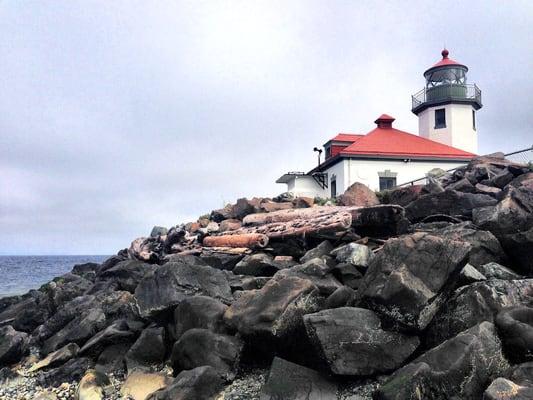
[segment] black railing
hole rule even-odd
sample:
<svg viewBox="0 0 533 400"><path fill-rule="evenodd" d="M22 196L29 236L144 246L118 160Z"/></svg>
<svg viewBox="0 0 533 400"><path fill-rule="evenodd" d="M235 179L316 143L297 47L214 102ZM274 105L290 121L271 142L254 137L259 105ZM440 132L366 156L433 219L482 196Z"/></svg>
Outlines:
<svg viewBox="0 0 533 400"><path fill-rule="evenodd" d="M437 86L423 89L412 96L412 111L414 112L423 107L448 101L473 102L476 109L478 109L482 107L481 91L475 84L445 84Z"/></svg>
<svg viewBox="0 0 533 400"><path fill-rule="evenodd" d="M533 163L533 145L531 147L508 153L503 156L510 161L525 164ZM407 182L397 185L393 189L406 186L411 186L417 184L426 184L427 182L428 176L426 176ZM444 172L447 173L452 172L465 166L462 166L447 170Z"/></svg>

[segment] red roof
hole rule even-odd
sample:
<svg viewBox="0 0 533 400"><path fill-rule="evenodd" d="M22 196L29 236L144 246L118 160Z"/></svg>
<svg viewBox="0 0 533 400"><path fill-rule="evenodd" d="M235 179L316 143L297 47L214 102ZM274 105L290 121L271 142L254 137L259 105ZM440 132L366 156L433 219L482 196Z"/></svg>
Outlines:
<svg viewBox="0 0 533 400"><path fill-rule="evenodd" d="M454 60L449 58L448 56L450 52L446 49L442 49L444 50L441 52L442 58L442 60L441 60L435 64L430 68L428 69L432 69L438 67L452 65L457 65L466 67L463 64L459 63Z"/></svg>
<svg viewBox="0 0 533 400"><path fill-rule="evenodd" d="M340 133L330 140L331 141L349 142L353 143L365 135L358 134Z"/></svg>
<svg viewBox="0 0 533 400"><path fill-rule="evenodd" d="M429 158L470 159L476 156L474 154L434 141L390 127L384 127L377 122L380 121L394 119L386 115L387 118L380 117L376 121L378 127L361 137L355 142L342 150L340 154L348 156L368 156L387 157L385 156L416 158L416 157Z"/></svg>

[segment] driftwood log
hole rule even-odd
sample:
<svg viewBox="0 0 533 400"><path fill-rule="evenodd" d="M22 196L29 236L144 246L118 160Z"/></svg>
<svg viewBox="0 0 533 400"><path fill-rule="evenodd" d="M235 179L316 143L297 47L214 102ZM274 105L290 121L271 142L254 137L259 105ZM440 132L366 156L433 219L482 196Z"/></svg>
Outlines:
<svg viewBox="0 0 533 400"><path fill-rule="evenodd" d="M203 245L207 247L221 247L244 248L263 248L267 246L270 238L267 235L259 233L245 233L237 234L239 233L232 234L238 231L229 231L231 234L216 236L208 236L203 239Z"/></svg>

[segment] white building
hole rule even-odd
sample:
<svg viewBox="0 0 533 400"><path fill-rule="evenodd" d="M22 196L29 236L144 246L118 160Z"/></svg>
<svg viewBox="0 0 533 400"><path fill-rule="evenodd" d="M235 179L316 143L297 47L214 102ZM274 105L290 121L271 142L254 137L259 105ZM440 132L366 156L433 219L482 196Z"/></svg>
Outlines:
<svg viewBox="0 0 533 400"><path fill-rule="evenodd" d="M394 118L384 114L374 121L378 127L364 135L340 133L324 144L326 160L308 173L293 172L282 175L276 182L287 184L287 191L296 196L303 196L328 198L342 194L353 182L360 182L375 190L382 190L423 177L431 170L437 168L446 170L458 167L465 164L475 156L477 151L476 110L481 108L481 92L477 86L467 84L466 77L467 67L450 59L446 48L442 52L442 60L424 72L426 87L412 97L412 112L419 117L419 134L415 135L393 128Z"/></svg>

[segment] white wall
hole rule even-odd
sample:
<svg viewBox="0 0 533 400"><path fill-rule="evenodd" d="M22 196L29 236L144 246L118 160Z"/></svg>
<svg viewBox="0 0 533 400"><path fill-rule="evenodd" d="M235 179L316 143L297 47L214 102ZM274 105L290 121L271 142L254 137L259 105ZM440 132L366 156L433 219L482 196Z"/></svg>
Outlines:
<svg viewBox="0 0 533 400"><path fill-rule="evenodd" d="M472 113L473 107L468 104L448 104L439 106L430 107L423 111L418 115L419 121L419 135L426 138L470 152L477 154L478 146L478 141L477 132L473 128ZM445 108L446 120L446 128L435 129L435 110Z"/></svg>
<svg viewBox="0 0 533 400"><path fill-rule="evenodd" d="M287 184L287 191L291 193L296 197L313 197L329 198L329 189L322 189L315 180L310 176L306 175L304 176L296 176L291 180Z"/></svg>
<svg viewBox="0 0 533 400"><path fill-rule="evenodd" d="M391 173L396 173L396 183L399 185L415 179L422 178L431 170L435 168L439 168L446 170L458 167L467 163L447 162L411 161L406 163L401 160L375 160L353 159L345 159L340 164L346 164L346 184L342 191L338 190L340 195L351 183L358 182L363 183L373 190L379 190L379 177L378 172L383 172L389 169Z"/></svg>

